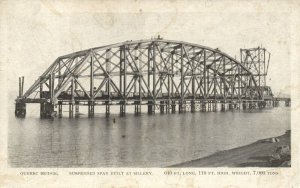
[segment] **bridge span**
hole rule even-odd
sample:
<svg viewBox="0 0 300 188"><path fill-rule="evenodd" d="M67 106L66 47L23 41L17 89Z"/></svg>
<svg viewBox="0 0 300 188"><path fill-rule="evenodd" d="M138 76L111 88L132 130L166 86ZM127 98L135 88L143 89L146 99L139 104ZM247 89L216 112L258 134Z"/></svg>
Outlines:
<svg viewBox="0 0 300 188"><path fill-rule="evenodd" d="M128 41L89 49L58 57L50 66L31 86L24 94L24 77L19 78L19 95L16 100L15 116L20 117L26 117L26 103L40 103L40 117L45 118L50 118L58 114L58 117L62 117L62 106L68 106L69 112L69 117L77 116L79 112L79 106L88 106L89 117L94 117L94 106L103 104L107 116L109 116L111 105L120 105L120 115L125 115L127 105L134 105L136 114L141 113L141 105L147 105L148 113L154 113L158 108L161 113L174 113L177 109L180 113L189 110L193 112L198 110L205 111L211 111L231 109L264 108L268 106L277 106L279 101L285 101L287 106L291 105L289 98L275 98L270 87L265 84L269 65L270 54L265 48L240 49L240 61L219 50L199 45L180 41L166 40L159 37L151 40Z"/></svg>

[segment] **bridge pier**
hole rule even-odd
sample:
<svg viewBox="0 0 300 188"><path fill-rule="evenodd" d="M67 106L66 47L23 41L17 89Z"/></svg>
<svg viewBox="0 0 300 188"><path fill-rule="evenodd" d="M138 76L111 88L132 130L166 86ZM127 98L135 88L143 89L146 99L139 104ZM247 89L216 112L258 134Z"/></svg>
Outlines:
<svg viewBox="0 0 300 188"><path fill-rule="evenodd" d="M266 102L265 101L261 101L259 102L258 103L258 108L261 109L266 107Z"/></svg>
<svg viewBox="0 0 300 188"><path fill-rule="evenodd" d="M169 114L170 113L170 109L171 105L169 104L171 104L171 100L168 100L166 103L166 113Z"/></svg>
<svg viewBox="0 0 300 188"><path fill-rule="evenodd" d="M75 118L78 118L79 116L79 101L75 101Z"/></svg>
<svg viewBox="0 0 300 188"><path fill-rule="evenodd" d="M211 110L211 101L208 101L207 104L207 108L208 110L206 111L210 112Z"/></svg>
<svg viewBox="0 0 300 188"><path fill-rule="evenodd" d="M203 101L201 103L201 110L202 112L206 112L206 103L207 102Z"/></svg>
<svg viewBox="0 0 300 188"><path fill-rule="evenodd" d="M236 109L240 110L242 108L242 104L239 100L236 104Z"/></svg>
<svg viewBox="0 0 300 188"><path fill-rule="evenodd" d="M62 118L62 103L60 100L58 103L58 117L61 118Z"/></svg>
<svg viewBox="0 0 300 188"><path fill-rule="evenodd" d="M271 99L269 102L269 107L275 107L273 105L273 101Z"/></svg>
<svg viewBox="0 0 300 188"><path fill-rule="evenodd" d="M248 102L244 101L243 100L242 105L243 110L247 109L247 103Z"/></svg>
<svg viewBox="0 0 300 188"><path fill-rule="evenodd" d="M182 105L183 105L181 101L180 100L178 107L178 112L181 113L182 113Z"/></svg>
<svg viewBox="0 0 300 188"><path fill-rule="evenodd" d="M256 109L258 105L258 103L253 101L250 102L251 106L251 109Z"/></svg>
<svg viewBox="0 0 300 188"><path fill-rule="evenodd" d="M89 101L88 104L88 116L89 118L93 118L94 116L94 101Z"/></svg>
<svg viewBox="0 0 300 188"><path fill-rule="evenodd" d="M69 118L73 118L74 112L74 105L71 101L69 104Z"/></svg>
<svg viewBox="0 0 300 188"><path fill-rule="evenodd" d="M195 111L195 101L193 99L191 102L191 112L194 113Z"/></svg>
<svg viewBox="0 0 300 188"><path fill-rule="evenodd" d="M21 118L25 118L26 114L26 103L18 102L16 102L15 107L15 116Z"/></svg>
<svg viewBox="0 0 300 188"><path fill-rule="evenodd" d="M228 108L229 110L233 110L233 103L231 102L229 102Z"/></svg>
<svg viewBox="0 0 300 188"><path fill-rule="evenodd" d="M141 107L140 102L139 102L135 104L135 115L140 115L141 113Z"/></svg>
<svg viewBox="0 0 300 188"><path fill-rule="evenodd" d="M183 113L186 112L186 106L185 102L181 101L179 101L179 106L178 110L179 108L179 113Z"/></svg>
<svg viewBox="0 0 300 188"><path fill-rule="evenodd" d="M148 114L152 114L156 112L155 111L154 102L152 101L148 101Z"/></svg>
<svg viewBox="0 0 300 188"><path fill-rule="evenodd" d="M234 104L234 109L239 109L239 104L237 103Z"/></svg>
<svg viewBox="0 0 300 188"><path fill-rule="evenodd" d="M273 107L278 107L279 105L279 101L277 100L273 100Z"/></svg>
<svg viewBox="0 0 300 188"><path fill-rule="evenodd" d="M125 116L126 114L126 101L121 101L120 104L120 114L121 116Z"/></svg>
<svg viewBox="0 0 300 188"><path fill-rule="evenodd" d="M171 108L172 108L171 111L173 113L177 112L176 111L176 101L172 101Z"/></svg>
<svg viewBox="0 0 300 188"><path fill-rule="evenodd" d="M250 101L249 104L249 109L253 109L253 102Z"/></svg>
<svg viewBox="0 0 300 188"><path fill-rule="evenodd" d="M227 103L223 102L221 104L221 111L224 112L226 107L225 108L225 104Z"/></svg>
<svg viewBox="0 0 300 188"><path fill-rule="evenodd" d="M54 105L50 103L46 102L47 103L40 103L40 117L43 118L51 118L53 117L54 109Z"/></svg>
<svg viewBox="0 0 300 188"><path fill-rule="evenodd" d="M217 102L215 100L212 104L212 111L215 112L217 111Z"/></svg>
<svg viewBox="0 0 300 188"><path fill-rule="evenodd" d="M163 114L164 112L164 108L165 106L164 101L160 101L160 113Z"/></svg>
<svg viewBox="0 0 300 188"><path fill-rule="evenodd" d="M106 113L106 117L109 117L110 115L110 106L109 102L106 102L105 105Z"/></svg>

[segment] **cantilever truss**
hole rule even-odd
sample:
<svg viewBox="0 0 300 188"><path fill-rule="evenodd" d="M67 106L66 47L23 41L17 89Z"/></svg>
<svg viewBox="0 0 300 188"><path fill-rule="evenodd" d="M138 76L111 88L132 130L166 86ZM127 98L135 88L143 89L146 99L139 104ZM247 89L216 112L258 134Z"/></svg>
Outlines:
<svg viewBox="0 0 300 188"><path fill-rule="evenodd" d="M153 101L165 99L178 101L193 100L216 100L220 101L233 100L263 100L262 94L252 73L242 64L233 58L219 50L185 42L157 39L149 40L131 41L94 48L58 57L55 61L38 79L26 92L23 96L19 97L16 101L31 102L40 102L45 101L56 105L58 101L74 101L78 100L83 101L116 102L125 101Z"/></svg>

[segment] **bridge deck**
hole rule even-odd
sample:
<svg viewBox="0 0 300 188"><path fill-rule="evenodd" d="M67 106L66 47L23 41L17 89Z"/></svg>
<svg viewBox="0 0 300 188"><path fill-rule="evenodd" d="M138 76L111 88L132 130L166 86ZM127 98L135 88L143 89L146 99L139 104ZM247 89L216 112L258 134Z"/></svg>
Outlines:
<svg viewBox="0 0 300 188"><path fill-rule="evenodd" d="M274 98L267 96L264 100L258 99L251 99L250 97L237 95L229 95L224 100L224 96L222 95L207 96L205 97L199 94L194 95L188 94L181 96L175 93L163 93L159 94L155 97L155 101L169 101L167 100L176 101L213 101L224 102L224 101L228 102L251 101L258 101L271 100ZM120 96L116 93L111 93L109 96L108 93L100 93L95 97L93 101L100 102L105 102L118 103L125 100L122 96ZM73 100L79 102L85 102L90 101L90 97L88 95L84 94L74 97L68 93L63 93L57 97L57 102L61 101L64 102L72 102ZM137 102L135 101L144 102L153 101L153 95L146 93L128 93L126 99L127 102ZM47 102L47 97L43 98L35 99L27 98L22 100L22 102L29 103L42 103Z"/></svg>

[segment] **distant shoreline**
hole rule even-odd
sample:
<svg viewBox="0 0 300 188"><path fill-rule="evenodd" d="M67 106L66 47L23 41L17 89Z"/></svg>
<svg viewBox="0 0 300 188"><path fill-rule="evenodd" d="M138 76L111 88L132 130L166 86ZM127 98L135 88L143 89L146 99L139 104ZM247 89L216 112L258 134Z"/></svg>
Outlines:
<svg viewBox="0 0 300 188"><path fill-rule="evenodd" d="M228 167L273 167L275 166L270 166L269 162L277 148L281 146L287 146L291 147L291 138L289 129L286 133L280 136L276 137L259 140L251 144L243 146L228 150L220 151L206 157L201 158L170 166L168 167ZM276 141L278 142L272 142L272 139ZM290 156L290 150L289 153Z"/></svg>

